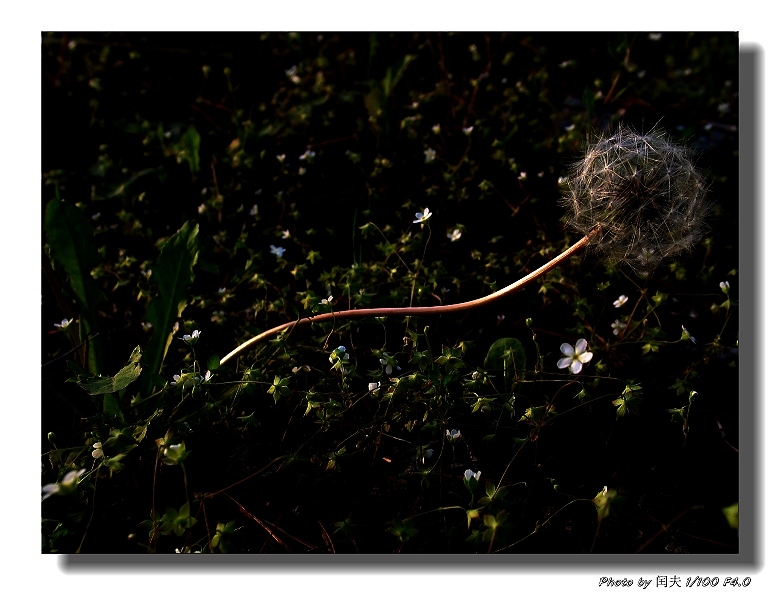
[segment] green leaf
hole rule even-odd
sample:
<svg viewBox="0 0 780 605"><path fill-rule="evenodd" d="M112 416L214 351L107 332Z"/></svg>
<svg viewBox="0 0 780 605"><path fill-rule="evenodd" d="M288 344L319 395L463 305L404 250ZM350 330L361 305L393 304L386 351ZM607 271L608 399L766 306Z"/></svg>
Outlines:
<svg viewBox="0 0 780 605"><path fill-rule="evenodd" d="M207 370L214 371L218 370L220 366L220 357L217 355L212 355L207 362Z"/></svg>
<svg viewBox="0 0 780 605"><path fill-rule="evenodd" d="M189 221L163 245L160 256L152 272L151 283L157 287L158 294L148 307L144 320L153 324L154 331L145 351L143 360L152 375L159 374L165 357L173 337L173 325L186 306L187 300L187 290L194 280L193 268L198 259L198 224L194 221ZM151 382L148 378L144 386L145 395L151 391Z"/></svg>
<svg viewBox="0 0 780 605"><path fill-rule="evenodd" d="M510 392L514 382L525 380L526 354L523 346L517 338L503 338L495 341L491 346L485 359L485 370L500 373L503 392Z"/></svg>
<svg viewBox="0 0 780 605"><path fill-rule="evenodd" d="M733 529L738 529L739 521L739 507L737 502L733 504L723 508L721 510L725 517L729 525Z"/></svg>
<svg viewBox="0 0 780 605"><path fill-rule="evenodd" d="M182 136L178 146L181 153L187 161L192 174L196 175L199 170L199 159L200 135L194 127L190 126Z"/></svg>
<svg viewBox="0 0 780 605"><path fill-rule="evenodd" d="M118 419L124 423L124 417L121 410L117 396L112 393L108 393L104 395L103 404L103 413L107 418Z"/></svg>
<svg viewBox="0 0 780 605"><path fill-rule="evenodd" d="M89 272L101 263L92 235L93 231L83 214L75 205L57 200L52 200L46 205L44 221L48 244L53 261L66 275L71 291L77 303L81 326L83 330L82 339L98 330L97 307L105 298L96 281ZM97 375L101 369L101 362L103 358L101 342L97 339L92 339L88 347L87 358L89 370Z"/></svg>
<svg viewBox="0 0 780 605"><path fill-rule="evenodd" d="M75 375L75 380L71 379L84 389L91 395L96 395L114 393L123 389L136 380L143 370L139 364L141 357L141 350L138 345L132 353L126 365L113 377L94 376L84 371L71 361L67 361L67 365ZM116 411L118 411L118 402L116 405ZM104 411L106 405L104 400ZM111 414L113 417L117 414Z"/></svg>

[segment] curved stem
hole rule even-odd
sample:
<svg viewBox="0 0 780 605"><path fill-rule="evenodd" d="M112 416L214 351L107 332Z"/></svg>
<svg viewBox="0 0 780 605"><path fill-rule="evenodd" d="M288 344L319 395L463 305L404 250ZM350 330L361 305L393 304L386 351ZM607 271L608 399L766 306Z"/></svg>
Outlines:
<svg viewBox="0 0 780 605"><path fill-rule="evenodd" d="M596 238L599 228L596 228L565 251L541 267L505 288L484 297L470 301L454 304L429 307L409 307L354 309L335 312L331 311L317 315L288 322L265 331L249 340L233 350L219 362L223 365L235 356L275 334L298 325L303 325L344 318L378 317L389 316L410 316L433 315L474 309L517 291L548 272L560 264L589 243L591 239Z"/></svg>

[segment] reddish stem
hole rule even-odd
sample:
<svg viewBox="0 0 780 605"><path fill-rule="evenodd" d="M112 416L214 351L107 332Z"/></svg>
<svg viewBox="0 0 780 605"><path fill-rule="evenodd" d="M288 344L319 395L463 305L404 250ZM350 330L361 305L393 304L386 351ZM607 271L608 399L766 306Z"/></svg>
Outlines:
<svg viewBox="0 0 780 605"><path fill-rule="evenodd" d="M275 334L298 325L304 325L346 318L377 317L390 316L410 316L431 315L470 310L481 306L517 291L548 272L560 264L589 243L597 234L598 227L565 251L541 267L505 288L484 297L470 301L455 304L426 307L410 307L357 309L329 312L288 322L265 331L249 340L233 350L220 361L220 366L224 364L235 356Z"/></svg>

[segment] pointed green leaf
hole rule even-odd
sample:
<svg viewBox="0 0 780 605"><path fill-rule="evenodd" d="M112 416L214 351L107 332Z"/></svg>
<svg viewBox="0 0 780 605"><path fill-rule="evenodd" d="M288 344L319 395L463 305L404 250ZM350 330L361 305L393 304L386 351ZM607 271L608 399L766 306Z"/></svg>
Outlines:
<svg viewBox="0 0 780 605"><path fill-rule="evenodd" d="M66 362L68 366L74 374L75 378L70 381L74 381L91 395L109 394L122 390L137 379L143 370L139 364L141 356L141 349L137 346L134 350L129 359L127 364L114 377L94 376L86 372L70 361Z"/></svg>
<svg viewBox="0 0 780 605"><path fill-rule="evenodd" d="M195 176L199 170L199 152L201 137L195 128L191 126L183 134L179 144L179 149L188 163L191 173Z"/></svg>
<svg viewBox="0 0 780 605"><path fill-rule="evenodd" d="M156 375L161 371L163 362L173 337L173 325L186 306L188 287L192 284L194 277L193 269L198 257L198 223L189 221L163 245L159 259L153 269L151 281L158 289L158 295L147 308L145 320L153 324L153 334L144 353L143 359L151 374ZM143 392L148 393L152 385L148 380Z"/></svg>
<svg viewBox="0 0 780 605"><path fill-rule="evenodd" d="M523 346L517 338L503 338L495 341L491 346L485 359L485 369L492 372L499 372L499 385L505 393L510 391L514 382L525 380L526 354Z"/></svg>
<svg viewBox="0 0 780 605"><path fill-rule="evenodd" d="M92 235L92 229L83 214L75 205L57 200L51 200L46 207L44 221L48 244L53 261L65 274L72 293L77 303L82 330L81 339L98 330L97 307L104 299L104 295L90 272L101 262ZM98 339L92 339L88 347L88 366L93 373L97 374L101 368L102 353L101 344Z"/></svg>

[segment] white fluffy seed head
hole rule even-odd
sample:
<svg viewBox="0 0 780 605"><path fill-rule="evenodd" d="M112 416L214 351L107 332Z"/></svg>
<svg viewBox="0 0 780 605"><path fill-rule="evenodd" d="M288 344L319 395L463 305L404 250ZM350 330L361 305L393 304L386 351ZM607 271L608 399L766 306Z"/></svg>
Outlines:
<svg viewBox="0 0 780 605"><path fill-rule="evenodd" d="M602 229L591 245L594 249L612 262L629 264L639 275L646 275L664 260L690 250L707 230L706 222L710 209L707 199L708 185L693 163L691 149L674 144L663 132L656 130L642 136L629 127L619 126L614 134L601 136L589 146L583 158L573 165L566 181L568 189L560 203L566 210L565 222L568 228L585 235L598 226Z"/></svg>

